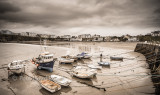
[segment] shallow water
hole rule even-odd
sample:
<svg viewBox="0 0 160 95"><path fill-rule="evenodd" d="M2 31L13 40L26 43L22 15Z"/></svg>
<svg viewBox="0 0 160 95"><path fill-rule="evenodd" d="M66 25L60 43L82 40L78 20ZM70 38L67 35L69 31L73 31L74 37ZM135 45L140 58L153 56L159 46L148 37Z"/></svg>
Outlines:
<svg viewBox="0 0 160 95"><path fill-rule="evenodd" d="M54 53L56 58L65 55L77 55L78 53L85 52L92 54L92 59L86 59L80 60L72 64L60 64L57 60L54 67L54 71L52 73L42 70L37 70L35 65L34 65L29 62L27 63L26 72L27 75L37 78L37 77L41 78L43 77L38 75L49 76L55 74L61 75L67 77L72 80L71 84L69 88L64 87L59 91L54 93L54 95L86 95L90 94L97 95L128 95L132 94L139 95L145 95L149 93L154 93L153 83L152 85L151 77L146 75L150 72L147 63L142 60L146 60L144 56L138 53L134 52L134 49L137 43L117 42L49 42L48 45L48 50L50 53ZM3 94L1 95L12 95L14 90L17 95L29 95L27 94L34 95L50 95L52 94L42 88L37 81L32 79L25 75L24 74L23 80L18 78L21 76L17 76L15 80L11 77L8 81L1 81L0 90ZM9 43L0 43L0 50L1 67L6 67L8 63L14 60L20 60L30 59L34 57L37 57L41 50L41 47L38 45L23 44ZM68 73L64 71L68 70L72 70L73 66L80 65L84 65L91 64L98 65L97 62L100 62L100 57L101 52L103 55L103 61L110 62L111 64L110 66L102 67L102 70L98 70L97 76L92 79L80 79L72 76ZM0 69L0 78L8 78L8 73L6 69ZM112 61L108 58L111 56L118 56L126 58L122 61ZM106 88L107 91L100 90L86 85L81 83L83 82L87 84L96 86L102 88ZM7 84L13 90L13 91L7 88Z"/></svg>

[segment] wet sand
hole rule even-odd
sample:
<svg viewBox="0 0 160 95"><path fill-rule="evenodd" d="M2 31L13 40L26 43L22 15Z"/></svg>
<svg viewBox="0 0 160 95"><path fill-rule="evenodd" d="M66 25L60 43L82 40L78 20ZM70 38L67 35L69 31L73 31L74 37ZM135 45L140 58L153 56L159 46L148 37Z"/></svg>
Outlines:
<svg viewBox="0 0 160 95"><path fill-rule="evenodd" d="M110 42L55 42L53 43L49 43L48 49L50 53L54 53L56 58L58 58L61 56L69 54L71 55L75 55L82 52L87 52L92 54L94 56L90 59L84 59L79 61L72 64L59 64L58 59L56 62L52 74L44 70L37 70L35 65L30 62L27 62L26 67L26 73L27 75L19 76L8 77L8 72L6 67L8 63L14 60L23 60L30 59L39 55L41 49L39 45L24 44L10 43L0 43L0 61L1 59L0 66L0 95L14 95L14 93L17 95L55 95L91 95L89 94L96 95L131 95L135 94L136 95L140 95L153 94L155 91L153 84L151 80L151 76L147 76L150 71L148 68L148 64L144 61L145 57L141 54L134 52L134 50L136 43ZM80 79L72 76L65 71L71 70L74 66L79 65L83 65L92 64L99 65L96 63L100 61L99 56L101 52L104 56L103 60L111 63L110 67L102 67L102 70L98 70L97 76L90 80L86 79ZM37 78L42 78L45 76L49 76L53 74L56 74L64 76L72 80L70 87L64 87L59 91L52 94L41 87L39 83L31 78L27 76L28 75L32 77ZM122 61L112 61L108 58L113 55L120 56L126 58ZM105 88L107 91L97 89L93 87L86 85L86 84L93 85L100 88ZM82 85L82 82L87 83Z"/></svg>

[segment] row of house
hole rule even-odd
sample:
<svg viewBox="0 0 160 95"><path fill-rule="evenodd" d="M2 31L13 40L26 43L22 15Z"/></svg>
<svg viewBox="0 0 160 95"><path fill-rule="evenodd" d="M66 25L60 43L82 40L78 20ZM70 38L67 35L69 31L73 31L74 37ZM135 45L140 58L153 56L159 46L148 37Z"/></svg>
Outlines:
<svg viewBox="0 0 160 95"><path fill-rule="evenodd" d="M137 37L135 36L131 36L127 34L128 35L124 35L120 37L112 36L103 36L95 34L96 35L87 34L83 34L76 36L66 35L60 36L45 34L37 34L32 32L28 32L14 33L8 30L2 30L4 31L0 31L0 33L10 35L8 34L13 35L18 35L28 37L38 37L45 38L49 38L53 39L57 41L92 41L99 42L103 41L114 42L118 42L123 40L124 38L124 41L138 41Z"/></svg>

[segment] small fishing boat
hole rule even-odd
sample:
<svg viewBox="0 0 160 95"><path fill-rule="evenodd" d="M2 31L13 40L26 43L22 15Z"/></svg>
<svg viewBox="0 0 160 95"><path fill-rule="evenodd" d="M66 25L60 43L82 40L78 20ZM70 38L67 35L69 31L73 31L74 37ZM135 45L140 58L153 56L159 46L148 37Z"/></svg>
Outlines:
<svg viewBox="0 0 160 95"><path fill-rule="evenodd" d="M47 70L51 72L53 72L53 68L55 60L53 58L53 54L47 53L49 52L45 52L41 54L37 57L39 58L34 58L32 59L32 63L36 65L37 67L37 69L43 69Z"/></svg>
<svg viewBox="0 0 160 95"><path fill-rule="evenodd" d="M25 73L25 61L19 60L15 60L17 61L12 61L12 62L8 64L8 72L17 73L17 74L21 73Z"/></svg>
<svg viewBox="0 0 160 95"><path fill-rule="evenodd" d="M99 65L105 66L109 66L111 64L108 62L98 62Z"/></svg>
<svg viewBox="0 0 160 95"><path fill-rule="evenodd" d="M48 80L41 80L40 83L43 88L51 92L52 93L53 93L61 89L61 86L59 84L52 82L54 81Z"/></svg>
<svg viewBox="0 0 160 95"><path fill-rule="evenodd" d="M85 58L83 59L88 59L92 57L90 54L83 52L82 53L77 55L77 58L80 59Z"/></svg>
<svg viewBox="0 0 160 95"><path fill-rule="evenodd" d="M60 58L59 62L61 63L65 63L63 64L68 63L73 63L74 61L74 59L68 58Z"/></svg>
<svg viewBox="0 0 160 95"><path fill-rule="evenodd" d="M74 67L72 71L72 75L77 77L80 78L93 78L96 74L96 73L95 69L92 69L85 66L78 66Z"/></svg>
<svg viewBox="0 0 160 95"><path fill-rule="evenodd" d="M88 67L92 69L99 69L99 70L103 68L100 66L89 64Z"/></svg>
<svg viewBox="0 0 160 95"><path fill-rule="evenodd" d="M63 86L69 86L71 82L72 81L67 78L61 76L55 75L51 75L51 77L52 81L53 81Z"/></svg>
<svg viewBox="0 0 160 95"><path fill-rule="evenodd" d="M63 56L60 57L62 58L68 58L76 60L78 59L77 56L67 55Z"/></svg>
<svg viewBox="0 0 160 95"><path fill-rule="evenodd" d="M113 60L123 60L123 57L117 57L111 56L110 59Z"/></svg>
<svg viewBox="0 0 160 95"><path fill-rule="evenodd" d="M37 69L44 69L50 71L48 72L53 72L53 67L55 62L54 55L48 52L47 50L47 46L43 46L42 50L43 48L43 52L40 54L39 55L37 58L33 58L32 61L32 63L36 65L37 67Z"/></svg>

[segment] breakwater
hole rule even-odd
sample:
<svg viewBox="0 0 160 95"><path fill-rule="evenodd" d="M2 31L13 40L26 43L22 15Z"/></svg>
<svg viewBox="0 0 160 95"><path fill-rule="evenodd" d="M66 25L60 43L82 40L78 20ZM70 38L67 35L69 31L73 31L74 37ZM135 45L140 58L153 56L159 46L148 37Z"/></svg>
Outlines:
<svg viewBox="0 0 160 95"><path fill-rule="evenodd" d="M160 94L160 44L146 43L138 43L136 46L135 50L133 51L140 53L144 55L146 59L146 61L148 64L151 71L152 76L152 80L154 85L156 89L155 90L155 94L158 95Z"/></svg>

